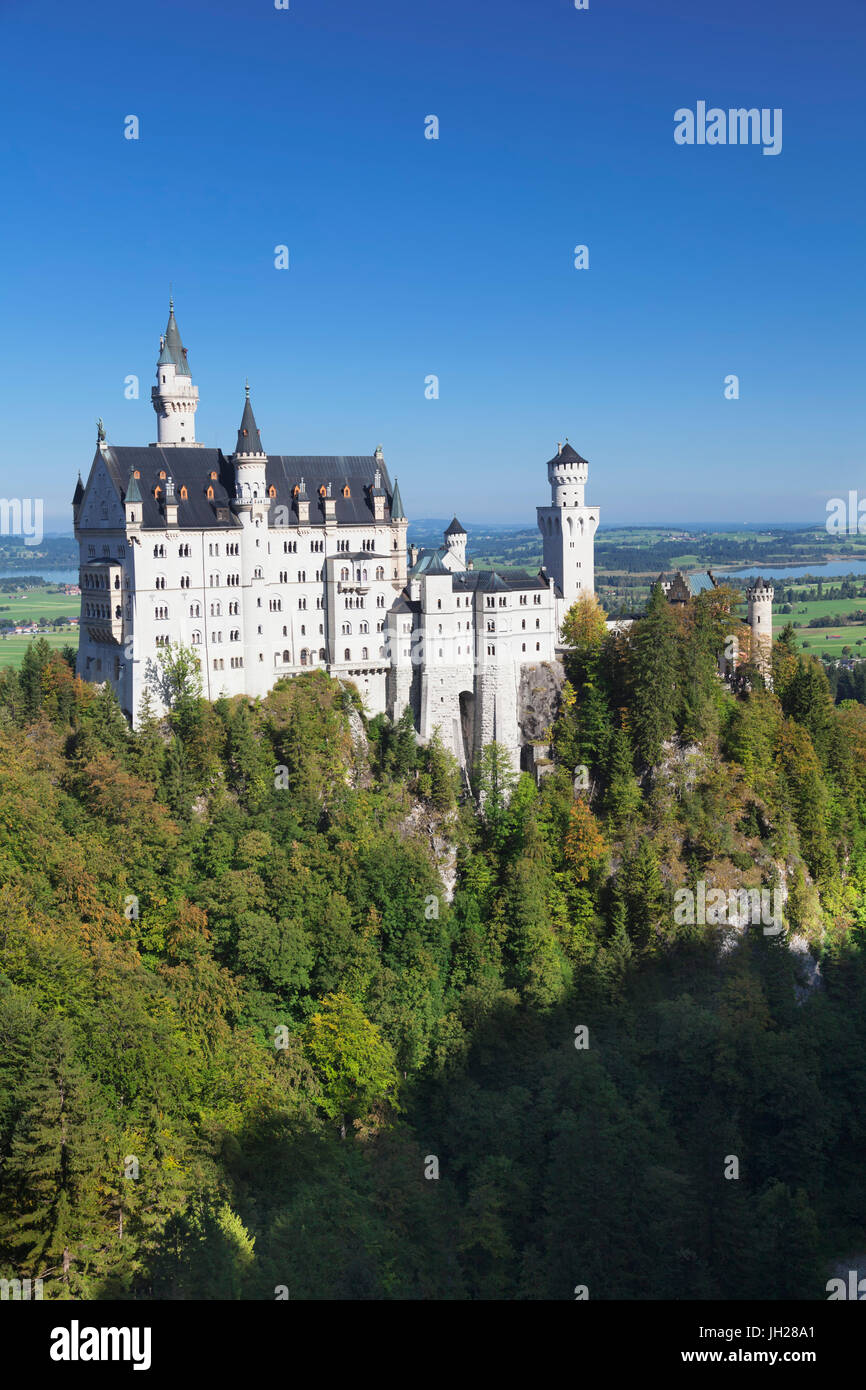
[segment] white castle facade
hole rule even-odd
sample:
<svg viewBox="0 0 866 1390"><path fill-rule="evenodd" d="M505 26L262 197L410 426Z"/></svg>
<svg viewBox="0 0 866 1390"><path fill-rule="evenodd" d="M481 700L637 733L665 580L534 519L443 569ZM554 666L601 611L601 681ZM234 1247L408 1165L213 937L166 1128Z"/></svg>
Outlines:
<svg viewBox="0 0 866 1390"><path fill-rule="evenodd" d="M385 712L396 720L409 705L421 739L437 730L464 767L482 745L495 739L520 759L520 679L555 658L562 618L575 598L594 589L594 539L600 512L584 502L588 464L566 443L546 465L552 500L537 510L543 545L543 568L536 575L475 570L466 558L466 533L454 518L439 550L407 551L407 522L398 486L390 481L381 446L370 456L293 456L265 453L247 390L236 447L230 455L195 441L197 395L171 304L152 391L158 439L145 447L108 444L102 427L86 485L79 480L73 501L75 535L80 548L81 604L78 674L89 682L109 682L127 716L134 724L146 686L158 703L159 649L183 645L198 654L204 696L264 696L278 679L317 667L356 685L370 714Z"/></svg>

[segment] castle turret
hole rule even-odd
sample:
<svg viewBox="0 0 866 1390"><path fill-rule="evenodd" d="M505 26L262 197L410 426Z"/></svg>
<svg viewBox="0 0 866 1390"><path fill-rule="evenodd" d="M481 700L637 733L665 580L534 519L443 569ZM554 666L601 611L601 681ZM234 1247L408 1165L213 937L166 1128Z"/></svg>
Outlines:
<svg viewBox="0 0 866 1390"><path fill-rule="evenodd" d="M559 622L580 594L594 592L594 537L599 521L599 508L585 505L584 491L588 476L588 462L566 441L565 445L559 444L555 455L546 463L551 490L551 505L537 508L538 523L543 539L543 568L561 594Z"/></svg>
<svg viewBox="0 0 866 1390"><path fill-rule="evenodd" d="M234 456L236 484L236 502L245 506L254 502L263 503L267 499L266 481L267 457L263 450L250 399L250 389L247 381L244 409L238 433L236 450Z"/></svg>
<svg viewBox="0 0 866 1390"><path fill-rule="evenodd" d="M446 565L451 571L462 571L466 569L466 553L467 533L455 516L444 534L446 553L445 559Z"/></svg>
<svg viewBox="0 0 866 1390"><path fill-rule="evenodd" d="M761 672L768 687L772 688L772 606L774 595L774 589L771 583L759 577L747 587L748 621L751 632L751 659Z"/></svg>
<svg viewBox="0 0 866 1390"><path fill-rule="evenodd" d="M398 484L395 477L390 508L391 524L393 529L392 552L392 579L399 587L403 587L407 581L406 561L407 553L406 537L408 528L408 521L406 517Z"/></svg>
<svg viewBox="0 0 866 1390"><path fill-rule="evenodd" d="M160 338L160 351L157 366L157 384L151 389L152 403L158 419L158 444L165 447L178 446L195 447L195 414L198 403L198 388L192 384L186 351L182 343L174 314L173 299L170 299L170 310L166 333Z"/></svg>

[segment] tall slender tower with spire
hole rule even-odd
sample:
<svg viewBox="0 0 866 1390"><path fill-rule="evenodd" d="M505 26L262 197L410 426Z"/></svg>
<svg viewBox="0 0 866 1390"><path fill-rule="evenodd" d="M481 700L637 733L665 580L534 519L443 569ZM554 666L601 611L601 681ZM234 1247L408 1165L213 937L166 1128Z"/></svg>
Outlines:
<svg viewBox="0 0 866 1390"><path fill-rule="evenodd" d="M174 313L173 299L170 299L170 311L166 331L160 340L160 351L157 366L157 383L152 389L151 396L158 423L158 446L198 447L195 440L195 414L198 403L198 388L192 383L186 350L183 346Z"/></svg>
<svg viewBox="0 0 866 1390"><path fill-rule="evenodd" d="M588 462L567 442L559 445L557 453L547 463L548 478L551 486L551 505L537 508L538 523L543 539L543 567L558 592L558 615L560 624L570 607L582 593L594 593L594 538L599 520L599 508L585 504L584 493L588 475Z"/></svg>

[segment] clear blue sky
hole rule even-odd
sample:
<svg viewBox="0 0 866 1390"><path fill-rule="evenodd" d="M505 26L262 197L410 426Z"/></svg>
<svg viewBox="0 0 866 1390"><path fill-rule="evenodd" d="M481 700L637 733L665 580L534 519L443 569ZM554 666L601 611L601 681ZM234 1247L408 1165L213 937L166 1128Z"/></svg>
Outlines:
<svg viewBox="0 0 866 1390"><path fill-rule="evenodd" d="M114 443L148 443L156 436L149 396L170 281L199 399L197 438L232 449L248 374L265 449L286 453L369 453L381 442L411 518L457 514L465 521L531 521L546 496L544 463L564 436L590 460L590 495L608 522L823 519L827 497L866 486L864 463L864 73L866 9L860 0L594 0L581 12L568 0L295 0L282 12L268 0L195 0L76 3L3 6L3 213L0 221L6 329L1 341L4 408L2 495L44 496L48 529L68 529L76 471L89 468L100 414ZM783 152L768 158L756 147L676 146L674 110L697 104L783 108ZM141 377L140 401L123 399L127 374ZM589 245L590 269L573 269L575 244ZM276 244L290 246L290 270L273 268ZM723 398L726 374L740 376L740 400ZM122 138L126 115L140 117L140 140ZM424 139L424 116L440 118L440 140ZM440 399L424 399L426 375L439 375Z"/></svg>

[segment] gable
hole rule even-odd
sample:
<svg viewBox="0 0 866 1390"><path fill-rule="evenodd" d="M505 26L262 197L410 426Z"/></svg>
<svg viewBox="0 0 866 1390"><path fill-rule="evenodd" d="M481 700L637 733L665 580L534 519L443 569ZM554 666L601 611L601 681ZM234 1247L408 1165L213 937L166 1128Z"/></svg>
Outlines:
<svg viewBox="0 0 866 1390"><path fill-rule="evenodd" d="M79 512L78 525L80 529L97 530L125 529L125 513L114 482L101 452L97 450L88 478Z"/></svg>

